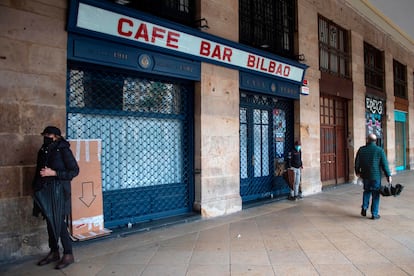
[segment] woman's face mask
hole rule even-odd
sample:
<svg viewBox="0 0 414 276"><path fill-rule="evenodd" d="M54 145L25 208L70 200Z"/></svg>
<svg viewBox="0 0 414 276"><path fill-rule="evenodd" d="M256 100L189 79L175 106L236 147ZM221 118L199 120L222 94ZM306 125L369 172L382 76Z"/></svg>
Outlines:
<svg viewBox="0 0 414 276"><path fill-rule="evenodd" d="M301 146L297 145L296 144L295 148L298 152L299 151L301 150Z"/></svg>
<svg viewBox="0 0 414 276"><path fill-rule="evenodd" d="M44 145L46 145L47 146L53 142L53 138L45 136L44 137Z"/></svg>

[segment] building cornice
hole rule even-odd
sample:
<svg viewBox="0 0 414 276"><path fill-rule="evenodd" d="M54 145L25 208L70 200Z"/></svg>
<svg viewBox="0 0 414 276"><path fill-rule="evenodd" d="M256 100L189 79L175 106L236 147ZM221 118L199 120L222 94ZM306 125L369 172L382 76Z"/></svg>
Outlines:
<svg viewBox="0 0 414 276"><path fill-rule="evenodd" d="M414 54L414 38L412 38L389 18L386 16L377 8L367 0L345 0L346 3L355 11L384 32L391 36L393 40L400 44L405 48L411 53Z"/></svg>

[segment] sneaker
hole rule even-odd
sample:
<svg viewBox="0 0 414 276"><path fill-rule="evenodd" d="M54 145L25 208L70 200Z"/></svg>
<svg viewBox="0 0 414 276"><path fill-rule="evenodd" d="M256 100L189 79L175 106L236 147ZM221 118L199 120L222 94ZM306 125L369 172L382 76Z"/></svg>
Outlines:
<svg viewBox="0 0 414 276"><path fill-rule="evenodd" d="M361 211L361 216L366 216L366 209L362 208Z"/></svg>
<svg viewBox="0 0 414 276"><path fill-rule="evenodd" d="M288 200L293 201L295 200L295 197L294 196L290 196L289 195Z"/></svg>
<svg viewBox="0 0 414 276"><path fill-rule="evenodd" d="M375 220L380 219L380 215L374 215L376 216L372 215L372 219Z"/></svg>

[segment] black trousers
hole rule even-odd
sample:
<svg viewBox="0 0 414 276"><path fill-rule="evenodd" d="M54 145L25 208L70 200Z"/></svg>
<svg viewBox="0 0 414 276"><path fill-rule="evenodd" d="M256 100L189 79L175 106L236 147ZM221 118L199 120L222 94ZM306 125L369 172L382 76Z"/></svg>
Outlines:
<svg viewBox="0 0 414 276"><path fill-rule="evenodd" d="M60 230L60 234L57 236L59 236L64 250L63 249L63 254L72 254L72 241L69 234L66 223L64 218L62 218L61 228L57 230ZM47 227L49 243L49 248L50 248L52 252L57 252L59 249L58 242L55 238L50 224L47 220Z"/></svg>

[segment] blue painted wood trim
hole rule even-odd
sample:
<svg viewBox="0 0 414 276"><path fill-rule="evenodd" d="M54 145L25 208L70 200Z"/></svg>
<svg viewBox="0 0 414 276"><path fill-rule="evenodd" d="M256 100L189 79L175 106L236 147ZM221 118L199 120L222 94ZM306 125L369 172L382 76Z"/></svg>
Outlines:
<svg viewBox="0 0 414 276"><path fill-rule="evenodd" d="M300 99L300 85L284 81L277 80L272 78L259 76L255 74L240 71L239 76L239 81L240 89L245 90L256 92L260 92L266 94L288 98L295 99Z"/></svg>
<svg viewBox="0 0 414 276"><path fill-rule="evenodd" d="M100 40L86 38L74 35L70 35L68 39L68 59L77 61L81 61L127 69L136 71L169 76L198 81L200 80L201 64L196 61L162 54L148 50Z"/></svg>

